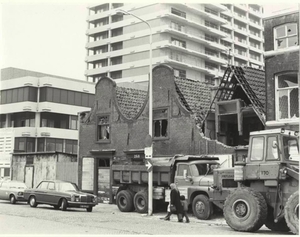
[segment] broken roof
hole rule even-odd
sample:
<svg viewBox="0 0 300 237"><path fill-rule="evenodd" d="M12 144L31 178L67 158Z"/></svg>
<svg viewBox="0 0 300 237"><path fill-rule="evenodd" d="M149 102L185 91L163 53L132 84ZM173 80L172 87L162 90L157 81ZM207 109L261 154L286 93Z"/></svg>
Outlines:
<svg viewBox="0 0 300 237"><path fill-rule="evenodd" d="M226 70L218 88L217 92L214 99L211 103L211 105L216 102L220 101L236 99L238 98L243 100L248 106L252 106L255 112L264 125L265 123L265 113L264 109L265 105L265 73L263 70L247 67L241 67L229 66Z"/></svg>

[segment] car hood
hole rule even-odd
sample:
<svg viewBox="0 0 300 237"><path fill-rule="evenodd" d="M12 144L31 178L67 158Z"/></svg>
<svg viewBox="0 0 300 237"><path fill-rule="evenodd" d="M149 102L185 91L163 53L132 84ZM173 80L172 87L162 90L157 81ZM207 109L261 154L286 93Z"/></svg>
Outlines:
<svg viewBox="0 0 300 237"><path fill-rule="evenodd" d="M194 184L196 184L200 186L211 186L213 183L213 175L205 175L207 176L202 176L194 177L193 182L194 180Z"/></svg>
<svg viewBox="0 0 300 237"><path fill-rule="evenodd" d="M95 195L88 193L87 193L80 191L65 191L68 193L72 195L76 195L87 196L95 196Z"/></svg>

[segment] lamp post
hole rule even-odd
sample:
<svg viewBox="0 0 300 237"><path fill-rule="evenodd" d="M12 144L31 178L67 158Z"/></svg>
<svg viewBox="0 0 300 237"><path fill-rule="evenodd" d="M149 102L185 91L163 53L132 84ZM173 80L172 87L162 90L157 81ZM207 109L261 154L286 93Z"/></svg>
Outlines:
<svg viewBox="0 0 300 237"><path fill-rule="evenodd" d="M153 123L153 103L152 74L152 29L149 23L132 13L126 11L122 9L119 9L116 11L118 15L122 14L123 15L130 15L136 18L145 23L148 27L150 32L149 37L149 135L148 135L151 139L151 150L150 148L151 153L149 156L150 159L152 159L153 152L152 150L153 146L152 142L153 128L152 129ZM152 215L153 207L153 203L152 199L153 195L153 171L151 168L148 173L148 215Z"/></svg>

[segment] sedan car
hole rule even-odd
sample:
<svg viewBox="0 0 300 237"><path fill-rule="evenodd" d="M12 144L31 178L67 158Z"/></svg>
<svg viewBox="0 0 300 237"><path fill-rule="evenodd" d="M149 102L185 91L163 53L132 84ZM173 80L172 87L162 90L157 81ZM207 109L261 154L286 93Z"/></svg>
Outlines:
<svg viewBox="0 0 300 237"><path fill-rule="evenodd" d="M27 189L25 183L19 181L11 180L3 180L5 181L0 181L0 199L5 200L10 200L11 205L12 204L14 204L18 201L26 201L24 198L24 190Z"/></svg>
<svg viewBox="0 0 300 237"><path fill-rule="evenodd" d="M26 189L24 193L24 197L28 202L31 207L35 207L39 204L45 204L52 205L56 209L62 208L60 209L63 211L73 207L78 208L86 208L87 212L92 212L93 207L97 204L97 198L95 195L79 191L79 190L76 184L71 182L56 180L47 180L45 181L41 181L36 188L32 189Z"/></svg>

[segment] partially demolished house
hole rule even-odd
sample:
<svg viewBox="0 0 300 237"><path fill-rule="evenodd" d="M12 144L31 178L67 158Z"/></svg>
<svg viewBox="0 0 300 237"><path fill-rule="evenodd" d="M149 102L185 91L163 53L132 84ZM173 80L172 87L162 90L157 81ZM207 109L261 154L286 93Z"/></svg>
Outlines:
<svg viewBox="0 0 300 237"><path fill-rule="evenodd" d="M145 143L145 139L148 134L149 115L148 98L148 91L118 87L114 81L107 77L102 77L96 85L95 103L90 113L81 113L81 119L79 131L79 185L83 190L92 191L97 194L107 192L109 188L110 178L109 168L112 162L121 159L131 163L143 162ZM200 127L204 120L206 111L210 105L210 88L206 84L182 78L175 78L173 69L166 65L158 65L153 70L153 158L168 156L172 156L176 154L234 154L234 148L207 138L202 134Z"/></svg>
<svg viewBox="0 0 300 237"><path fill-rule="evenodd" d="M210 108L207 113L206 120L206 135L212 139L215 139L227 145L234 146L243 145L247 145L250 132L264 129L266 120L265 109L265 71L248 67L241 67L229 66L226 70L220 84L217 89L211 103Z"/></svg>

